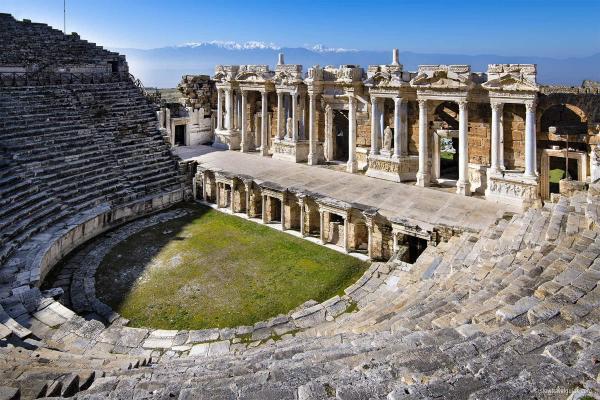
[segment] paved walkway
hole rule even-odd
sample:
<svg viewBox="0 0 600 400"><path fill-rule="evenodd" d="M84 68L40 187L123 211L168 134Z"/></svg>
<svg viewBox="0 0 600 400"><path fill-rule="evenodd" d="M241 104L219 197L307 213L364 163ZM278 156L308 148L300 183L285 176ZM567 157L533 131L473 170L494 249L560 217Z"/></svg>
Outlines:
<svg viewBox="0 0 600 400"><path fill-rule="evenodd" d="M206 168L223 170L235 174L245 174L260 180L273 182L286 187L302 188L348 202L355 202L379 208L381 214L387 217L398 217L422 223L434 225L441 224L467 228L478 231L483 229L495 220L500 213L505 211L520 212L518 208L486 201L480 198L466 197L431 189L418 187L411 184L402 184L371 178L358 174L351 174L325 168L292 163L259 156L255 153L242 153L235 151L220 151L208 146L195 146L175 148L174 152L184 159L195 159Z"/></svg>

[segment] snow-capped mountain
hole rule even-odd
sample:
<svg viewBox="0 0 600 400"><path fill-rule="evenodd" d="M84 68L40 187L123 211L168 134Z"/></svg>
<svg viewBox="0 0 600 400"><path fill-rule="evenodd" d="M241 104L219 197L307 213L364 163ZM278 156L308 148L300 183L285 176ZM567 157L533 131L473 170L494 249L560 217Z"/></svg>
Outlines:
<svg viewBox="0 0 600 400"><path fill-rule="evenodd" d="M142 80L146 86L161 87L175 87L183 74L213 74L215 65L222 64L267 64L272 66L276 65L278 53L285 53L285 63L304 65L304 72L311 65L328 65L355 64L366 68L369 64L386 64L391 62L391 51L371 51L330 47L320 44L301 47L283 47L276 44L257 41L238 42L228 41L187 42L183 45L145 50L135 49L111 49L126 55L132 73ZM407 70L415 71L419 64L470 64L473 71L485 71L489 63L534 63L538 65L538 83L545 84L580 85L584 79L600 81L600 53L586 57L561 59L530 56L471 55L449 54L431 54L400 51L400 61Z"/></svg>

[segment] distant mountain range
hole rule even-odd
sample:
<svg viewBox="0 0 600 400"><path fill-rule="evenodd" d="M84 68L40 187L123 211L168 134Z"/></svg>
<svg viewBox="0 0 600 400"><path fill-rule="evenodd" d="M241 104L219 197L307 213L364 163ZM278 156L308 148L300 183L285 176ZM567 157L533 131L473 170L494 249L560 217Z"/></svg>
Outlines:
<svg viewBox="0 0 600 400"><path fill-rule="evenodd" d="M164 88L175 87L183 74L213 74L215 65L222 64L267 64L273 67L276 63L278 53L285 53L285 63L296 64L303 64L305 72L309 66L317 64L323 66L327 65L356 64L366 68L369 64L387 64L391 62L391 51L371 51L336 48L327 48L319 45L309 48L291 48L279 47L271 43L255 42L242 43L213 41L214 42L189 43L185 45L144 50L127 48L110 49L126 55L132 73L142 80L145 86ZM555 84L579 86L584 79L600 81L600 53L586 57L561 59L544 57L526 56L435 54L408 52L400 52L400 61L408 71L416 71L419 64L470 64L473 71L485 72L489 63L534 63L538 65L538 82L542 84Z"/></svg>

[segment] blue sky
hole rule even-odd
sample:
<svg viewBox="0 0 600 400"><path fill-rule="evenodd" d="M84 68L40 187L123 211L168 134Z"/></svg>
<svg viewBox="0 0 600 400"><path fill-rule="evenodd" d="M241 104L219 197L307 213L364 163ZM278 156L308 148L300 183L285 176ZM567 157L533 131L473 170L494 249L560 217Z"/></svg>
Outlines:
<svg viewBox="0 0 600 400"><path fill-rule="evenodd" d="M406 1L402 0L358 1L285 1L249 0L245 1L195 0L67 0L67 32L76 31L84 38L107 47L152 48L204 41L261 41L287 47L302 47L320 44L330 47L383 50L397 47L402 51L429 53L523 55L558 57L584 56L600 52L600 0L487 0L471 1L449 0ZM63 0L0 0L0 11L11 13L19 19L25 18L63 28Z"/></svg>

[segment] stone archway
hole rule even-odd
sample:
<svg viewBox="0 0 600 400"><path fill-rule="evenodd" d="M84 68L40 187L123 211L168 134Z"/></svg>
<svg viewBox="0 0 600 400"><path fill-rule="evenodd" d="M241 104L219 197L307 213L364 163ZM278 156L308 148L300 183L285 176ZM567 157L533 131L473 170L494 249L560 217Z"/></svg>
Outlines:
<svg viewBox="0 0 600 400"><path fill-rule="evenodd" d="M459 125L458 116L459 112L457 102L445 101L439 104L434 110L432 117L433 138L432 149L432 172L433 178L438 180L438 183L445 180L456 181L458 178L458 159L459 161L458 130Z"/></svg>

